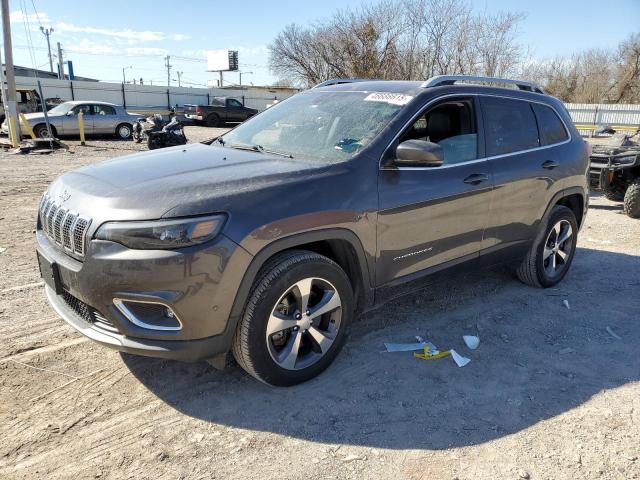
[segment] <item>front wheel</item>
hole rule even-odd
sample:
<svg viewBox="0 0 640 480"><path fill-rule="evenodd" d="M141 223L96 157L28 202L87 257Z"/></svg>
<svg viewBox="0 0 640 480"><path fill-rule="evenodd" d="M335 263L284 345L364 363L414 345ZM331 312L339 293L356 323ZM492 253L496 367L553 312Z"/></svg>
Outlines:
<svg viewBox="0 0 640 480"><path fill-rule="evenodd" d="M569 270L576 248L578 227L575 215L571 209L561 205L555 205L551 211L546 225L542 228L522 263L516 271L518 277L523 283L533 286L546 288L554 286L562 280Z"/></svg>
<svg viewBox="0 0 640 480"><path fill-rule="evenodd" d="M49 133L45 124L40 124L42 125L38 125L32 130L34 131L34 135L38 138L50 138ZM50 136L54 137L56 136L56 132L53 126L51 126L52 135Z"/></svg>
<svg viewBox="0 0 640 480"><path fill-rule="evenodd" d="M617 202L623 201L625 196L626 187L618 182L614 182L607 187L603 191L604 196L609 200Z"/></svg>
<svg viewBox="0 0 640 480"><path fill-rule="evenodd" d="M636 178L628 187L624 197L624 211L629 217L634 218L640 218L640 178Z"/></svg>
<svg viewBox="0 0 640 480"><path fill-rule="evenodd" d="M299 250L286 252L269 261L259 274L234 337L232 351L237 361L249 374L266 383L278 386L288 386L297 384L315 377L331 364L344 342L349 324L354 313L354 303L352 289L347 275L337 264L328 258L312 252Z"/></svg>

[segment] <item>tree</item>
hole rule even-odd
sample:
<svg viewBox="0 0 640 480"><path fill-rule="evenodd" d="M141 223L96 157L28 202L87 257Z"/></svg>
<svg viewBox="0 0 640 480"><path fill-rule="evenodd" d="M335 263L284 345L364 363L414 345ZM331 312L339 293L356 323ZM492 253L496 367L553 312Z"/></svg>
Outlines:
<svg viewBox="0 0 640 480"><path fill-rule="evenodd" d="M270 46L270 69L281 78L288 78L303 86L309 86L334 77L418 80L441 74L509 75L515 72L523 49L516 41L516 27L524 17L518 13L500 13L496 15L475 15L468 3L452 0L385 0L379 3L352 10L338 11L329 20L304 28L292 23L279 33Z"/></svg>

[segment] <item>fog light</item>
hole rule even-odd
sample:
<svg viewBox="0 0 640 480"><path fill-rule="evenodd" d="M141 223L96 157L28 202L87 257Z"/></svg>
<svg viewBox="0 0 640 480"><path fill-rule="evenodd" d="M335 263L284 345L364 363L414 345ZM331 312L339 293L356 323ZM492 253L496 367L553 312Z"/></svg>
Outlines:
<svg viewBox="0 0 640 480"><path fill-rule="evenodd" d="M182 323L173 310L169 306L159 302L114 298L113 302L117 309L131 322L139 327L152 330L169 331L177 331L182 329Z"/></svg>

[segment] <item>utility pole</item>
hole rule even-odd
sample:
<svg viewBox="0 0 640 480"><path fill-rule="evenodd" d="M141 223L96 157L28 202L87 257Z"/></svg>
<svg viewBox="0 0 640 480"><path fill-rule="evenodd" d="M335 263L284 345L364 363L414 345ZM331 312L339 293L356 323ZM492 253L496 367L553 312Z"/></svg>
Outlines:
<svg viewBox="0 0 640 480"><path fill-rule="evenodd" d="M54 29L50 27L49 29L43 27L43 26L39 26L42 33L46 36L48 49L48 53L50 68L50 72L54 74L53 65L53 59L51 51L50 39L50 35L54 32Z"/></svg>
<svg viewBox="0 0 640 480"><path fill-rule="evenodd" d="M58 53L58 57L59 67L58 65L59 71L59 79L64 80L65 76L64 71L64 66L62 50L60 42L57 42Z"/></svg>
<svg viewBox="0 0 640 480"><path fill-rule="evenodd" d="M178 87L181 87L181 77L184 72L180 71L178 71L176 72L178 79Z"/></svg>
<svg viewBox="0 0 640 480"><path fill-rule="evenodd" d="M21 139L20 126L16 101L16 92L15 73L13 61L12 46L10 23L10 14L8 0L1 0L2 15L3 35L6 73L7 91L6 102L8 109L5 113L7 117L14 120L9 122L9 125L14 124L17 136L16 136L18 143Z"/></svg>
<svg viewBox="0 0 640 480"><path fill-rule="evenodd" d="M172 65L171 67L170 61L170 57L168 54L165 58L165 66L167 69L167 85L169 88L170 84L170 72Z"/></svg>
<svg viewBox="0 0 640 480"><path fill-rule="evenodd" d="M122 70L123 80L123 84L127 83L126 82L125 71L127 69L134 68L131 65L129 66L123 67Z"/></svg>

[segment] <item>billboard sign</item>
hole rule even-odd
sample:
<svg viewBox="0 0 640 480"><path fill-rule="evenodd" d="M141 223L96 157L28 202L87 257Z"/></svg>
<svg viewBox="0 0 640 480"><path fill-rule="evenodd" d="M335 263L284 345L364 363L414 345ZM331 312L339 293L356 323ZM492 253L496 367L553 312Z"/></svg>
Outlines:
<svg viewBox="0 0 640 480"><path fill-rule="evenodd" d="M238 51L228 50L213 50L211 51L207 51L207 71L238 71Z"/></svg>

